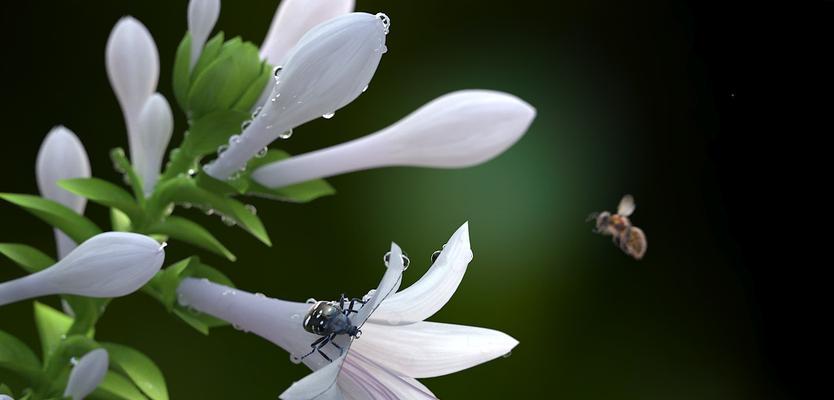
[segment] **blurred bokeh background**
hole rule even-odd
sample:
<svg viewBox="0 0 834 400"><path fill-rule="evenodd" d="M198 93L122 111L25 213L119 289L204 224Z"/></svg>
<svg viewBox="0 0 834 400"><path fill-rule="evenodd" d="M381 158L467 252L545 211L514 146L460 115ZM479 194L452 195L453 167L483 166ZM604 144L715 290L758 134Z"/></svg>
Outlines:
<svg viewBox="0 0 834 400"><path fill-rule="evenodd" d="M489 88L513 93L535 106L539 114L526 136L505 154L481 166L463 170L393 168L356 173L330 179L338 194L303 205L252 200L273 237L274 247L265 247L239 229L226 227L219 219L186 212L209 226L240 258L235 264L179 243L168 248L171 262L195 253L230 276L239 288L292 300L336 298L342 292L359 295L376 285L384 269L380 259L393 239L413 258L404 283L414 282L429 267L429 257L464 221L470 221L474 260L454 298L431 320L499 329L522 342L510 356L449 376L422 380L439 398L694 399L788 398L789 388L767 330L772 325L763 312L769 304L759 287L747 240L744 189L754 186L753 169L726 162L746 150L747 132L733 130L734 114L745 111L745 74L738 64L746 49L735 25L740 5L720 9L683 1L532 1L434 0L412 1L357 0L357 10L386 13L393 19L388 50L368 91L330 120L317 120L296 129L293 139L279 145L295 154L353 139L386 126L433 98L460 88ZM171 99L170 78L174 52L186 28L186 0L120 1L3 2L3 144L0 149L3 192L36 193L33 168L39 143L52 126L63 123L79 135L91 156L94 174L118 183L106 151L126 144L122 117L104 72L104 45L113 23L127 13L140 19L153 32L161 57L160 91ZM271 399L309 371L288 361L288 354L263 339L226 327L203 336L168 314L154 300L139 294L114 301L96 330L98 339L131 345L151 356L163 370L173 399ZM620 252L609 239L593 234L585 218L592 211L613 210L624 193L634 194L638 206L632 220L646 232L650 246L644 260L636 262ZM218 29L260 44L270 22L278 0L224 1ZM19 209L3 203L0 241L27 243L52 252L51 229ZM30 301L0 308L0 327L38 348ZM0 262L0 282L23 274L6 260ZM105 226L106 210L88 204L88 215ZM178 114L176 142L186 124Z"/></svg>

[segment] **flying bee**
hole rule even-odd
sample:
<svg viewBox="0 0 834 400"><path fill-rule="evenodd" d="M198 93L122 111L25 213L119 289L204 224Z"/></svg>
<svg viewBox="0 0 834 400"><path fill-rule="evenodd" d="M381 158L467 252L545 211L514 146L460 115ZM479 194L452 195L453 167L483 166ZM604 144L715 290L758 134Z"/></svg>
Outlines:
<svg viewBox="0 0 834 400"><path fill-rule="evenodd" d="M628 217L633 213L636 207L632 195L624 195L618 206L616 215L606 211L598 213L594 213L589 216L589 220L595 220L595 232L604 235L611 235L614 243L623 251L627 254L638 260L644 256L647 248L647 242L646 237L641 229L632 225Z"/></svg>

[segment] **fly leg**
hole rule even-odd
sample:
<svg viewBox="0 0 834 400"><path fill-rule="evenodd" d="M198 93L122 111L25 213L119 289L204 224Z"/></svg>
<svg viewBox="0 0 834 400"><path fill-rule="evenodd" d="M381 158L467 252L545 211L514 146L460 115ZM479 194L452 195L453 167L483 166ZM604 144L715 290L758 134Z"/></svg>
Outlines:
<svg viewBox="0 0 834 400"><path fill-rule="evenodd" d="M344 351L342 347L340 346L333 340L337 334L335 333L331 335L330 345L331 344L338 349L339 349L340 353L340 357L342 355Z"/></svg>
<svg viewBox="0 0 834 400"><path fill-rule="evenodd" d="M321 348L322 346L326 345L328 338L328 336L323 336L312 343L311 346L313 349L308 353L301 357L301 359L303 359L311 355Z"/></svg>

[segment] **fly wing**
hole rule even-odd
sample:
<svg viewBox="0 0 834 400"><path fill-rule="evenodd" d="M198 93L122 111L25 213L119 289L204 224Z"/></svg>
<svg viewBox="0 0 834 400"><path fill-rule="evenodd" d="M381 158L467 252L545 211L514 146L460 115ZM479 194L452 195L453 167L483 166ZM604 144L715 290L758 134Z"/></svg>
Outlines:
<svg viewBox="0 0 834 400"><path fill-rule="evenodd" d="M618 214L626 217L631 215L635 211L636 205L633 198L630 194L626 194L621 200L618 206L617 212Z"/></svg>
<svg viewBox="0 0 834 400"><path fill-rule="evenodd" d="M361 327L381 303L390 295L396 292L400 286L403 270L402 251L396 243L392 243L387 269L372 297L362 307L357 314L352 320L357 327Z"/></svg>
<svg viewBox="0 0 834 400"><path fill-rule="evenodd" d="M310 374L293 384L278 397L282 400L343 400L344 398L338 385L337 380L348 352L346 348L342 355L329 364Z"/></svg>

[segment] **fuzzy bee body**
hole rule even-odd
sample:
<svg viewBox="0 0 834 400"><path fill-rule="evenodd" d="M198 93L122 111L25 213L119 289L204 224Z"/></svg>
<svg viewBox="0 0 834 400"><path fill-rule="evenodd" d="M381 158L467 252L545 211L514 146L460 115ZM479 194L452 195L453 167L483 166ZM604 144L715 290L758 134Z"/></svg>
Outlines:
<svg viewBox="0 0 834 400"><path fill-rule="evenodd" d="M644 256L647 248L647 242L645 234L640 228L633 226L628 217L634 212L635 204L632 195L625 195L621 200L616 214L605 211L591 215L595 221L595 232L603 235L612 236L613 241L622 251L638 260Z"/></svg>

